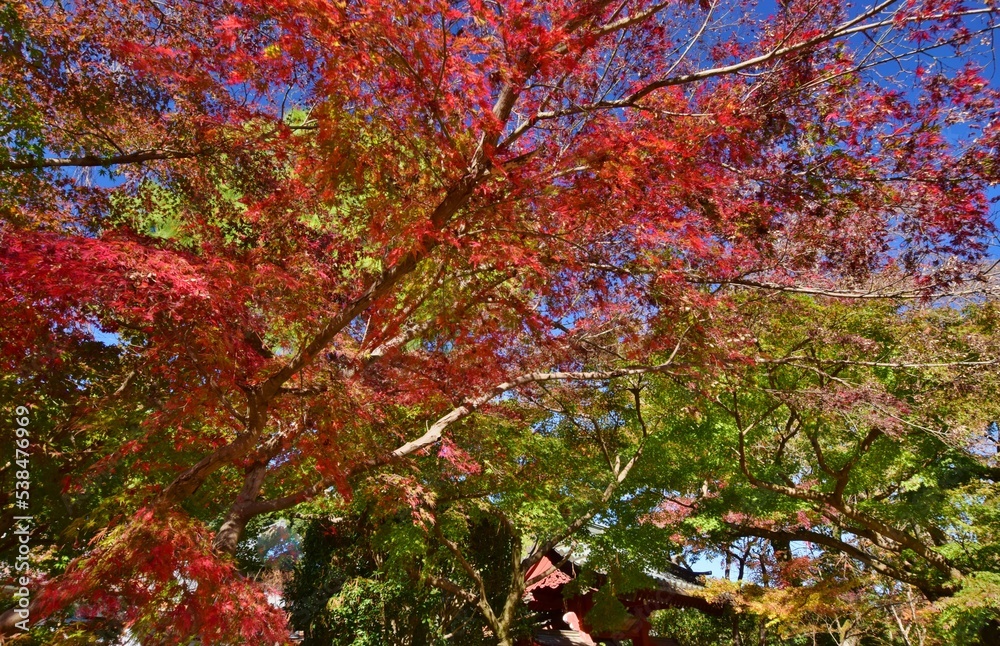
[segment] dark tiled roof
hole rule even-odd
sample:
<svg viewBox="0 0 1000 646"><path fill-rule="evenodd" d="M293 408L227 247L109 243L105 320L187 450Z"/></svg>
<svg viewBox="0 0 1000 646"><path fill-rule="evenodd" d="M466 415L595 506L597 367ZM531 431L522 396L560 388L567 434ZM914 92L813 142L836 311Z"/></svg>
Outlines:
<svg viewBox="0 0 1000 646"><path fill-rule="evenodd" d="M594 642L584 634L577 631L569 630L561 631L538 631L533 636L534 644L541 646L588 646Z"/></svg>

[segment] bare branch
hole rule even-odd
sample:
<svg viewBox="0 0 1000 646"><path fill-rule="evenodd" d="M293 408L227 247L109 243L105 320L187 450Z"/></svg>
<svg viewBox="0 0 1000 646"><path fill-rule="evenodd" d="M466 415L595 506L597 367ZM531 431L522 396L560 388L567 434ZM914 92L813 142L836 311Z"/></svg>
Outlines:
<svg viewBox="0 0 1000 646"><path fill-rule="evenodd" d="M0 164L0 171L27 170L50 168L81 167L103 167L152 161L194 158L208 153L204 151L184 151L155 149L109 156L87 155L63 158L47 158L22 162L11 161Z"/></svg>

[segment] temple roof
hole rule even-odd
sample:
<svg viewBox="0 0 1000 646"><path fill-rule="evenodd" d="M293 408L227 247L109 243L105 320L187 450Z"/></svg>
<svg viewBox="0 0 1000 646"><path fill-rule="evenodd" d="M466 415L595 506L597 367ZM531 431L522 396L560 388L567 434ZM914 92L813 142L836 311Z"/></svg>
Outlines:
<svg viewBox="0 0 1000 646"><path fill-rule="evenodd" d="M656 581L662 591L690 597L691 593L704 587L699 581L699 577L709 573L701 572L696 572L680 565L669 564L669 570L644 569L644 573ZM586 566L590 554L590 550L586 542L581 541L572 546L566 545L556 546L555 551L562 557L570 556L568 562L576 566ZM586 530L589 536L598 536L604 533L605 529L597 525L589 525ZM548 583L548 577L545 582Z"/></svg>
<svg viewBox="0 0 1000 646"><path fill-rule="evenodd" d="M547 630L537 632L531 637L538 646L588 646L594 642L585 634L578 631L570 630Z"/></svg>

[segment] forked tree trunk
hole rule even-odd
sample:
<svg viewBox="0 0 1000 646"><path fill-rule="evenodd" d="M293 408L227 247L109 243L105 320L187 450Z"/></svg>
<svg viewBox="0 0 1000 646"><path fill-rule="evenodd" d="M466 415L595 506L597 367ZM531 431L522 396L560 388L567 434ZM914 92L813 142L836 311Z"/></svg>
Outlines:
<svg viewBox="0 0 1000 646"><path fill-rule="evenodd" d="M260 492L266 473L266 463L258 463L248 468L243 488L230 508L220 528L213 541L213 547L217 553L234 555L247 524L252 517L251 506Z"/></svg>

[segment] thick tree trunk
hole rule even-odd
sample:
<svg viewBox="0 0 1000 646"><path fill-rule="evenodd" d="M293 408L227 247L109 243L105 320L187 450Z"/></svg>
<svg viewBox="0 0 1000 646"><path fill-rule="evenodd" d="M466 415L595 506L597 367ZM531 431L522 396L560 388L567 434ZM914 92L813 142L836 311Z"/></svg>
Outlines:
<svg viewBox="0 0 1000 646"><path fill-rule="evenodd" d="M513 646L514 641L510 633L513 617L508 615L507 613L503 613L498 619L497 625L495 629L497 632L498 642L498 646Z"/></svg>
<svg viewBox="0 0 1000 646"><path fill-rule="evenodd" d="M266 463L259 463L247 468L244 485L228 512L213 542L214 549L219 553L231 555L235 553L248 521L252 518L251 507L259 494L266 474Z"/></svg>

